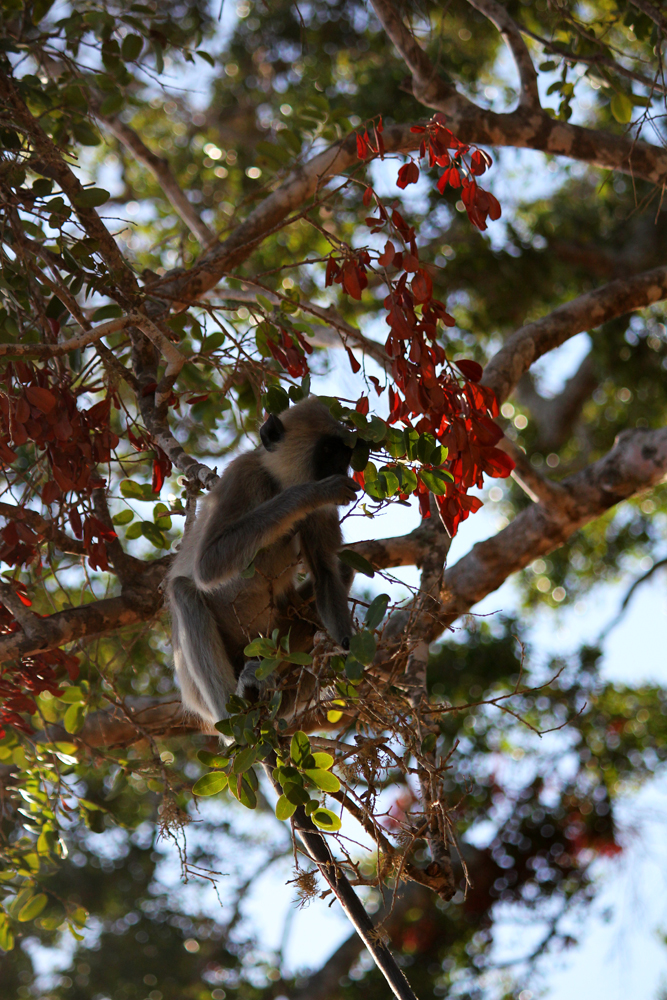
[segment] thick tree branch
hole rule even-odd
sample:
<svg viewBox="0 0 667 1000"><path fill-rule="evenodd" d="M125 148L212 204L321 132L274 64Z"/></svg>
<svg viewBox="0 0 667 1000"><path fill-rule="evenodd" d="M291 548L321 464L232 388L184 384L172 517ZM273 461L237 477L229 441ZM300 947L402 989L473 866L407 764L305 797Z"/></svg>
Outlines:
<svg viewBox="0 0 667 1000"><path fill-rule="evenodd" d="M519 74L521 85L519 107L530 109L541 109L537 80L537 75L533 62L518 25L510 16L505 8L495 0L468 0L468 3L489 19L499 31L510 50Z"/></svg>
<svg viewBox="0 0 667 1000"><path fill-rule="evenodd" d="M517 388L517 395L522 404L528 407L538 429L538 450L549 452L558 451L570 436L584 404L590 396L598 383L594 362L591 353L584 358L576 373L567 380L561 392L553 398L545 398L537 392L528 372L519 381Z"/></svg>
<svg viewBox="0 0 667 1000"><path fill-rule="evenodd" d="M482 382L492 388L500 402L508 398L522 376L538 358L557 347L578 333L595 328L611 319L652 304L667 296L667 267L662 267L625 279L619 279L591 292L586 293L558 308L543 318L527 324L511 336L486 366Z"/></svg>
<svg viewBox="0 0 667 1000"><path fill-rule="evenodd" d="M576 531L620 502L654 487L667 476L667 428L653 431L641 429L627 430L620 434L613 448L604 458L560 482L563 494L559 502L535 503L520 513L510 525L492 537L478 544L445 573L441 627L466 612L488 594L498 589L511 574L524 568L537 557L549 553L569 539Z"/></svg>
<svg viewBox="0 0 667 1000"><path fill-rule="evenodd" d="M39 620L32 627L30 637L21 632L0 636L0 663L52 649L82 638L117 632L122 628L138 624L154 617L160 607L156 587L153 593L146 587L146 601L142 604L135 600L127 601L122 597L107 598L90 604L64 610Z"/></svg>
<svg viewBox="0 0 667 1000"><path fill-rule="evenodd" d="M579 160L607 169L619 170L661 185L667 178L667 150L644 142L555 120L539 108L527 108L520 105L514 112L500 114L480 108L438 76L435 67L404 24L391 0L373 0L374 9L388 35L411 72L415 97L426 106L447 115L449 128L465 142L534 149Z"/></svg>
<svg viewBox="0 0 667 1000"><path fill-rule="evenodd" d="M148 169L159 183L163 193L176 213L205 248L216 240L216 233L205 224L176 181L168 161L152 152L134 130L117 118L107 118L95 112L97 118L132 154L136 160Z"/></svg>

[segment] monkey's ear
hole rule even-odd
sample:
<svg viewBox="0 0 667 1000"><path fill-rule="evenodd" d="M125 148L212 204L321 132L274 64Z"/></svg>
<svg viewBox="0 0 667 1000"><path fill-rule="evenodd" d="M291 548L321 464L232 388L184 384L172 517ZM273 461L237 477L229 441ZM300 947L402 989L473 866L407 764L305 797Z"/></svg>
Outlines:
<svg viewBox="0 0 667 1000"><path fill-rule="evenodd" d="M284 426L278 416L271 414L262 426L260 430L260 436L263 446L269 451L274 450L278 442L283 438L285 431Z"/></svg>

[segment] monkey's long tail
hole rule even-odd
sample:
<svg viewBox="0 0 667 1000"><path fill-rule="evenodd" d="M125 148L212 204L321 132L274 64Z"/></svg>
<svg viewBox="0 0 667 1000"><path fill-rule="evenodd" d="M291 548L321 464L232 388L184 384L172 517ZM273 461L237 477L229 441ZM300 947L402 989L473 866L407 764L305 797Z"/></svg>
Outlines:
<svg viewBox="0 0 667 1000"><path fill-rule="evenodd" d="M212 724L227 717L226 706L228 699L236 691L236 679L215 621L205 601L190 577L180 576L170 580L169 593L172 622L172 639L175 665L185 707L194 712Z"/></svg>

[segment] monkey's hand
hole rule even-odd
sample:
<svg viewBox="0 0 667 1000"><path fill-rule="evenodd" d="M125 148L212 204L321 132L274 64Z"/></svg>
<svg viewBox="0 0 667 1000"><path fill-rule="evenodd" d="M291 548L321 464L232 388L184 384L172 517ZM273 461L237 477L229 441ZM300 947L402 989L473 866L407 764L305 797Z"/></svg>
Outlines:
<svg viewBox="0 0 667 1000"><path fill-rule="evenodd" d="M324 503L329 503L337 505L348 505L354 500L361 487L350 477L338 474L320 480L318 484L320 488Z"/></svg>

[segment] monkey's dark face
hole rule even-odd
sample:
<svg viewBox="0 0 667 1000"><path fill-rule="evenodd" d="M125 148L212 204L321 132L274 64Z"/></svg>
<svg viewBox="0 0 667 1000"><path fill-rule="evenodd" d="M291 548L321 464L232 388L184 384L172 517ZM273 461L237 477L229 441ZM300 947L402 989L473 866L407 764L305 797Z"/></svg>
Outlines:
<svg viewBox="0 0 667 1000"><path fill-rule="evenodd" d="M346 444L342 438L336 435L323 435L317 442L313 450L313 476L314 480L320 480L332 475L339 474L343 475L347 474L353 449Z"/></svg>

